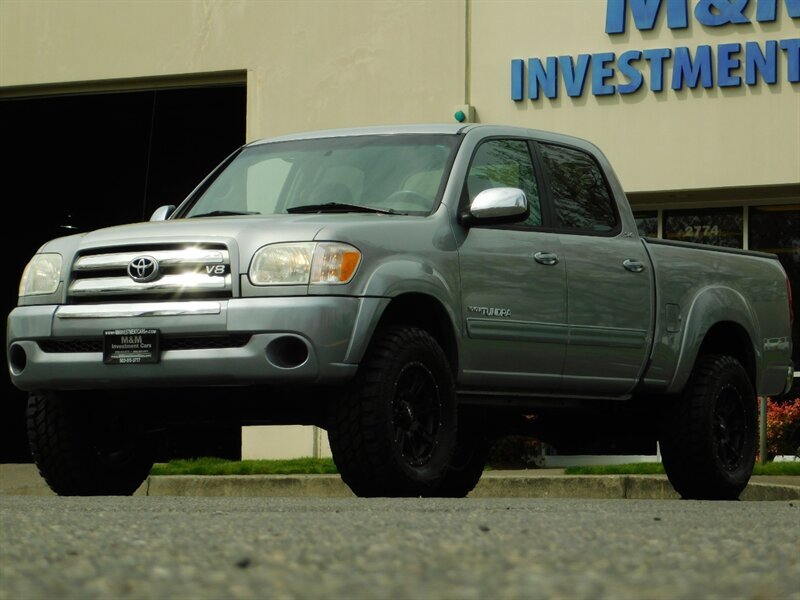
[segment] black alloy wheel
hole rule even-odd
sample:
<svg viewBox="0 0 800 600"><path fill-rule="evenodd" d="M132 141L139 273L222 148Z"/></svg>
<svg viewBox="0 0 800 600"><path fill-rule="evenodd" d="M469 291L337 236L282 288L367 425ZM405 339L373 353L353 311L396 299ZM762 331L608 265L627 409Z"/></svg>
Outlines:
<svg viewBox="0 0 800 600"><path fill-rule="evenodd" d="M664 401L659 437L664 468L673 487L685 499L714 500L737 500L752 475L758 443L757 397L746 371L736 359L727 355L700 355L682 395Z"/></svg>
<svg viewBox="0 0 800 600"><path fill-rule="evenodd" d="M393 326L377 330L350 388L334 404L329 421L329 438L334 460L343 480L356 495L368 497L382 496L399 497L436 495L438 486L449 466L456 447L457 425L454 381L449 362L435 339L425 330L407 326Z"/></svg>
<svg viewBox="0 0 800 600"><path fill-rule="evenodd" d="M404 461L412 467L422 466L430 460L438 443L437 439L442 417L442 404L436 380L430 370L420 362L413 362L406 365L401 371L395 384L395 392L392 404L393 408L393 416L394 442L397 450Z"/></svg>
<svg viewBox="0 0 800 600"><path fill-rule="evenodd" d="M744 400L734 386L726 386L721 392L715 403L712 428L713 436L713 443L721 467L730 473L736 471L745 455L744 451L747 432L747 418Z"/></svg>

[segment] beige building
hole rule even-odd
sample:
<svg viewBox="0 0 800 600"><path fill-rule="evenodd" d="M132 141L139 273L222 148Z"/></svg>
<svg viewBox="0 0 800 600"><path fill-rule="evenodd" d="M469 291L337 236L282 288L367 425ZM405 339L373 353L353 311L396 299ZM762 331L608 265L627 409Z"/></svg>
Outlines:
<svg viewBox="0 0 800 600"><path fill-rule="evenodd" d="M704 0L166 0L1 0L0 17L0 110L11 103L65 95L72 97L146 90L238 85L246 90L244 141L296 131L375 124L453 122L459 110L467 120L559 131L587 138L601 147L612 161L647 235L777 252L790 275L795 298L800 297L800 12L797 0L753 0L735 3ZM284 438L252 429L243 434L244 456L327 453L326 440L315 430L294 429Z"/></svg>

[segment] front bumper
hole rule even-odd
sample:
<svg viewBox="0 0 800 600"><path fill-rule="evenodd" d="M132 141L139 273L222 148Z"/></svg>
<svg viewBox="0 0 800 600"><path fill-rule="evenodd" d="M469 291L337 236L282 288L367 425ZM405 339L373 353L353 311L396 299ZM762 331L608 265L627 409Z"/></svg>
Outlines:
<svg viewBox="0 0 800 600"><path fill-rule="evenodd" d="M14 385L23 390L170 387L204 385L246 385L299 382L308 383L332 383L345 381L355 374L359 358L355 336L369 335L385 299L324 296L234 299L220 301L16 307L9 315L7 325L7 349L10 375ZM101 344L103 331L127 328L158 329L163 339L175 342L160 352L160 362L152 364L104 364ZM180 341L197 339L217 340L215 347L193 347ZM238 340L226 347L227 339Z"/></svg>

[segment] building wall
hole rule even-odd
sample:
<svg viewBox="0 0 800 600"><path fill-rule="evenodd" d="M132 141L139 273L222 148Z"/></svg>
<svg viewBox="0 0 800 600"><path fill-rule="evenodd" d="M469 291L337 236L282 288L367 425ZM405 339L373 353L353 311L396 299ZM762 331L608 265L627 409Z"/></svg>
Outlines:
<svg viewBox="0 0 800 600"><path fill-rule="evenodd" d="M329 458L332 456L326 432L314 426L251 426L242 428L242 459L259 459L263 458L278 459L288 459L299 457Z"/></svg>
<svg viewBox="0 0 800 600"><path fill-rule="evenodd" d="M800 183L800 85L787 80L787 52L779 50L777 84L652 92L646 86L630 95L567 97L562 84L556 99L511 101L510 92L511 60L647 49L712 45L798 38L798 19L790 19L783 1L777 0L777 21L755 22L756 0L750 2L743 15L753 23L712 27L701 26L691 10L699 2L690 0L688 29L668 29L665 0L653 30L640 32L629 17L626 33L615 36L605 33L606 2L601 0L442 0L391 2L334 1L272 2L248 1L55 1L5 0L0 6L0 87L10 87L92 81L112 86L123 79L200 75L222 71L245 72L249 91L248 139L317 128L387 123L452 121L453 107L468 102L475 107L477 120L555 130L592 139L608 154L628 192ZM628 80L617 72L606 83L619 85Z"/></svg>
<svg viewBox="0 0 800 600"><path fill-rule="evenodd" d="M445 120L464 99L464 2L380 2L307 0L303 1L204 1L4 0L0 5L0 86L21 86L203 74L224 71L246 71L249 90L248 139L296 131L341 126Z"/></svg>
<svg viewBox="0 0 800 600"><path fill-rule="evenodd" d="M626 190L632 192L800 183L800 83L788 83L786 53L779 51L777 84L721 88L670 90L671 61L667 62L666 90L657 94L648 89L649 69L642 64L646 84L635 93L596 96L588 89L579 98L568 98L562 80L557 99L511 101L510 91L510 59L523 59L598 53L667 48L689 47L694 55L697 46L730 43L760 42L800 37L800 20L789 18L782 0L777 2L777 21L704 28L689 10L688 29L668 29L665 0L652 31L639 31L629 14L626 33L609 36L605 31L607 2L599 0L538 0L527 2L500 0L471 2L470 100L482 122L506 122L578 135L597 143L610 159ZM607 83L618 85L627 83L628 79L617 72ZM751 0L744 15L755 22L756 4ZM697 0L690 0L689 9L699 5ZM585 86L591 89L591 72Z"/></svg>

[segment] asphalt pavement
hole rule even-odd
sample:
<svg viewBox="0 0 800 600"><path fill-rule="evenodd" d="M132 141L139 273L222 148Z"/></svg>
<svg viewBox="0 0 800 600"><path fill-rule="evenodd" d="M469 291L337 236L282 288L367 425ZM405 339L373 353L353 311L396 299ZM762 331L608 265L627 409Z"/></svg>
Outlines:
<svg viewBox="0 0 800 600"><path fill-rule="evenodd" d="M650 600L717 599L800 600L800 503L796 501L766 502L726 502L521 498L442 499L114 497L73 498L0 496L0 600L101 599L227 599L468 600L489 599Z"/></svg>
<svg viewBox="0 0 800 600"><path fill-rule="evenodd" d="M596 499L675 499L679 498L664 475L593 475L579 476L565 475L563 469L487 470L471 494L472 498L573 498ZM338 475L258 475L236 476L188 476L150 476L137 491L137 495L156 496L285 497L353 497ZM33 464L5 464L0 466L0 495L53 495ZM744 501L765 500L771 501L800 499L800 477L784 476L754 476L741 497Z"/></svg>

